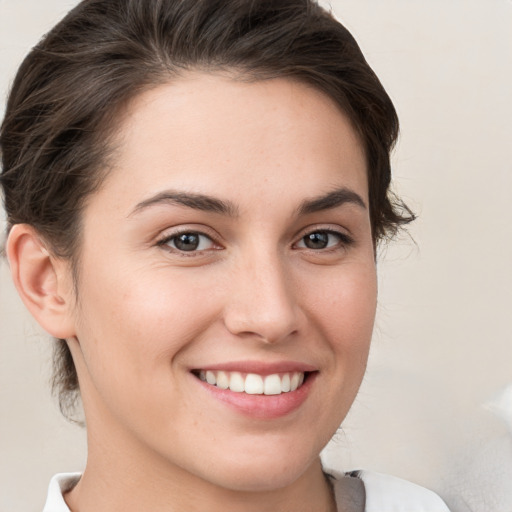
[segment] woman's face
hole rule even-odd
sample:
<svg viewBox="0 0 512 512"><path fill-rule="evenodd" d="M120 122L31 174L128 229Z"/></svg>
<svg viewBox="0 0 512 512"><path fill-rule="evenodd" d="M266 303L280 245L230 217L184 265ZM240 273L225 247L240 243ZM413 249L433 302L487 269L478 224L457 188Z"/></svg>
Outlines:
<svg viewBox="0 0 512 512"><path fill-rule="evenodd" d="M259 490L284 487L310 468L349 410L364 373L372 331L376 301L376 276L369 213L365 160L362 147L348 120L328 97L307 86L282 79L243 84L225 77L197 73L142 94L131 104L120 126L113 168L99 191L91 196L84 210L77 307L72 311L78 342L71 340L87 417L91 453L112 461L125 457L133 471L175 472L231 489Z"/></svg>

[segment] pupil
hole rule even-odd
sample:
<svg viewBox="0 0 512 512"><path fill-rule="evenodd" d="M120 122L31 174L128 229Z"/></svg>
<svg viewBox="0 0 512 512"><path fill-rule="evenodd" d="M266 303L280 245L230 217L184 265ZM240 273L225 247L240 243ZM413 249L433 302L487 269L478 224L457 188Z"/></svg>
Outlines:
<svg viewBox="0 0 512 512"><path fill-rule="evenodd" d="M328 246L328 234L324 232L317 232L309 234L305 237L304 242L307 247L311 249L322 249Z"/></svg>
<svg viewBox="0 0 512 512"><path fill-rule="evenodd" d="M187 251L191 251L196 250L199 244L199 235L191 233L186 233L178 236L175 241L175 246L180 250Z"/></svg>

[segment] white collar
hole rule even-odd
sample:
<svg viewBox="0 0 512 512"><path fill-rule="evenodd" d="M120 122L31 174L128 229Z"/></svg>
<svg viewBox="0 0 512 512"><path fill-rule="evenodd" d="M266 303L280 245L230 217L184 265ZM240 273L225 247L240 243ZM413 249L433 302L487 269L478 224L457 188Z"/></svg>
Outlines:
<svg viewBox="0 0 512 512"><path fill-rule="evenodd" d="M365 512L449 512L448 508L439 496L431 491L411 482L392 476L369 471L356 471L348 474L355 476L363 481L365 490ZM333 484L336 500L339 504L342 500L342 489L341 480L345 475L334 472L330 472L335 479Z"/></svg>
<svg viewBox="0 0 512 512"><path fill-rule="evenodd" d="M74 487L81 477L81 473L59 473L52 478L49 485L47 499L43 512L70 512L70 511L63 497L63 495Z"/></svg>

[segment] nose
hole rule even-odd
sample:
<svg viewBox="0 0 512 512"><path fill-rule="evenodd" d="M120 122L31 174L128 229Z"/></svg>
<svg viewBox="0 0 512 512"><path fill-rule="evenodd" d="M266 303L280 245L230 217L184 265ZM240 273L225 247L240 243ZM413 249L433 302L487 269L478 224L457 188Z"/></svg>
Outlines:
<svg viewBox="0 0 512 512"><path fill-rule="evenodd" d="M247 259L234 271L230 279L229 294L224 313L224 321L227 328L232 334L244 337L255 337L265 343L271 344L280 342L290 337L298 331L300 314L294 284L289 271L278 256L272 257L268 255Z"/></svg>

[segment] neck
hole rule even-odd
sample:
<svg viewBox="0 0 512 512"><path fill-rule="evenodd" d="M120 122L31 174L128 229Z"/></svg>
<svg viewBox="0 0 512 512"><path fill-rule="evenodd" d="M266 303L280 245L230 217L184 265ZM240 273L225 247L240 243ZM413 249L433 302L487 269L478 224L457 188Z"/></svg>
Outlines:
<svg viewBox="0 0 512 512"><path fill-rule="evenodd" d="M127 440L118 437L117 442L102 443L91 433L88 437L89 451L87 466L79 483L64 497L72 512L105 512L115 510L127 512L146 510L154 512L173 512L178 510L220 512L308 512L312 510L320 512L334 512L336 508L331 488L323 473L319 457L315 459L297 479L280 488L269 487L259 490L245 490L226 488L207 481L166 460L153 453L148 455L141 447L127 445Z"/></svg>

